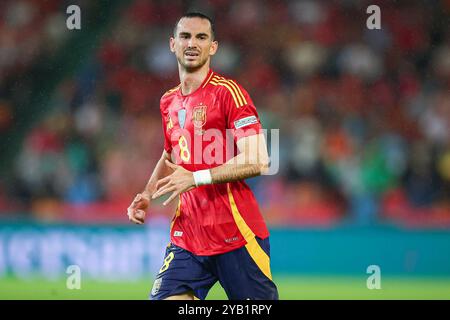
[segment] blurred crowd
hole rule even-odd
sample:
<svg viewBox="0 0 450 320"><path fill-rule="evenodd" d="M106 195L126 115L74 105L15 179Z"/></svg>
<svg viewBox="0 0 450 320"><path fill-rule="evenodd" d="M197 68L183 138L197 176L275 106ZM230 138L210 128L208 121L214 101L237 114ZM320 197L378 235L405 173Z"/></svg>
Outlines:
<svg viewBox="0 0 450 320"><path fill-rule="evenodd" d="M413 226L450 226L450 3L446 1L380 1L381 29L369 30L366 25L368 1L224 1L157 1L135 0L125 7L91 56L74 75L66 76L48 101L46 116L29 128L13 166L9 170L13 183L0 185L0 211L28 211L40 216L60 217L81 207L82 214L93 216L109 212L122 215L135 194L143 188L162 152L163 142L159 105L161 94L179 83L176 60L167 47L177 17L189 10L198 10L215 18L219 51L213 59L213 69L238 81L251 95L266 129L279 129L280 171L277 175L261 177L248 180L269 223L273 225L326 225L349 221L364 224L387 221ZM0 11L0 133L13 127L14 97L5 94L6 81L29 69L35 56L57 48L67 32L61 26L65 10L60 1L1 1Z"/></svg>
<svg viewBox="0 0 450 320"><path fill-rule="evenodd" d="M0 1L0 134L12 127L14 109L30 94L29 85L21 81L40 61L42 57L51 58L64 42L67 34L60 26L65 23L64 12L59 12L59 0L47 1L26 1L21 0L17 1Z"/></svg>

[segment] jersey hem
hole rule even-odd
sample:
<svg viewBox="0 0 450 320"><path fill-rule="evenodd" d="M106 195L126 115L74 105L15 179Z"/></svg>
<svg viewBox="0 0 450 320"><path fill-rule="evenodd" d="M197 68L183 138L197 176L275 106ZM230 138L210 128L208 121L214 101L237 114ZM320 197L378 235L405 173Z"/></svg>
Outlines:
<svg viewBox="0 0 450 320"><path fill-rule="evenodd" d="M222 254L238 249L246 245L248 243L247 242L244 238L241 242L237 242L231 246L225 248L214 250L210 250L194 251L189 249L185 246L182 244L176 242L172 236L171 238L171 243L195 255L200 256L211 256L215 255Z"/></svg>

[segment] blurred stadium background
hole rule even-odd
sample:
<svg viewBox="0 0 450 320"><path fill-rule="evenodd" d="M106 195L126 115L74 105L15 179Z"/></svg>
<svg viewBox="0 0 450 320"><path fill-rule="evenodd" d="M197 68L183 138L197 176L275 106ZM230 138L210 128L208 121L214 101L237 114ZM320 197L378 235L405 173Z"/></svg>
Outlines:
<svg viewBox="0 0 450 320"><path fill-rule="evenodd" d="M178 83L176 61L167 48L175 19L188 10L200 11L215 17L220 50L213 60L214 69L238 80L251 93L265 128L280 128L280 174L249 180L271 230L273 273L283 299L450 299L450 1L379 1L334 0L262 1L122 1L2 0L0 10L0 299L146 299L152 284L152 278L161 265L173 208L162 209L161 202L153 204L145 227L130 225L125 210L136 193L142 189L163 147L159 109L160 94ZM81 7L81 30L66 29L66 8L73 3ZM372 3L381 7L381 30L366 29L367 7ZM66 289L67 266L79 265L82 277L81 290ZM367 267L374 264L381 268L381 290L366 289ZM215 287L209 298L225 299L222 289Z"/></svg>

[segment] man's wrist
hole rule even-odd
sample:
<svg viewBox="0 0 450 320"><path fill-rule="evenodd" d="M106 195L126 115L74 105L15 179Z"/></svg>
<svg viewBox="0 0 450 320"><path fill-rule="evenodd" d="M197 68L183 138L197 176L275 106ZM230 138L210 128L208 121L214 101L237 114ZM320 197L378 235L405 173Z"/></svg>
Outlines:
<svg viewBox="0 0 450 320"><path fill-rule="evenodd" d="M212 184L212 180L211 171L208 169L204 170L200 170L193 172L194 183L196 187L197 186Z"/></svg>
<svg viewBox="0 0 450 320"><path fill-rule="evenodd" d="M152 199L151 198L151 195L149 191L147 190L146 190L142 192L141 195L142 197L148 200Z"/></svg>

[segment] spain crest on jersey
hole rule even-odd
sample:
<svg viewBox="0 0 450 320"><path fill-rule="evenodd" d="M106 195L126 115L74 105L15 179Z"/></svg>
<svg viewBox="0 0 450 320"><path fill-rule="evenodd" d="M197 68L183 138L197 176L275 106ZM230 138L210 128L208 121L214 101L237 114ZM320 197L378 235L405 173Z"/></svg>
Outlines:
<svg viewBox="0 0 450 320"><path fill-rule="evenodd" d="M192 122L195 128L196 128L195 133L198 134L203 134L203 132L202 127L205 125L206 121L206 112L207 106L202 104L200 104L193 109L192 116Z"/></svg>

